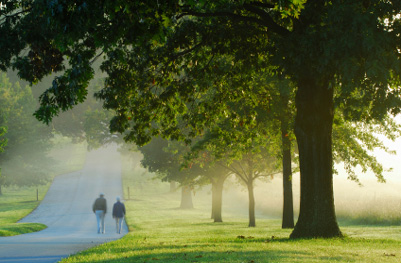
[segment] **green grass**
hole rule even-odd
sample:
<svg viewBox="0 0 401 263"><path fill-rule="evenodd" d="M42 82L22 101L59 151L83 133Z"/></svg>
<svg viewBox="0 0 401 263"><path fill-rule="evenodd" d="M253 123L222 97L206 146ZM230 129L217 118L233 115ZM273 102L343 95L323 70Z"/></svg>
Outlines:
<svg viewBox="0 0 401 263"><path fill-rule="evenodd" d="M25 187L21 188L13 187L8 187L3 189L3 195L0 196L0 236L11 236L26 233L35 232L43 229L47 227L43 224L29 223L15 223L30 213L38 205L45 195L50 184L36 187ZM37 189L39 194L39 201L37 201Z"/></svg>
<svg viewBox="0 0 401 263"><path fill-rule="evenodd" d="M0 236L13 236L23 234L40 231L46 228L46 225L45 225L38 223L14 223L12 224L1 225L0 228Z"/></svg>
<svg viewBox="0 0 401 263"><path fill-rule="evenodd" d="M180 202L180 192L168 193L169 185L148 180L146 176L132 176L144 173L137 167L124 168L124 189L126 195L129 187L131 199L126 201L127 211L127 219L130 232L120 240L101 245L65 259L61 262L119 262L218 262L352 262L401 262L401 226L355 226L342 224L342 230L346 238L292 240L288 238L291 230L282 230L280 219L257 219L257 227L251 228L247 227L248 221L246 214L222 212L224 223L213 223L210 219L210 195L201 191L194 196L194 203L195 209L187 210L178 209ZM224 211L234 211L232 208Z"/></svg>
<svg viewBox="0 0 401 263"><path fill-rule="evenodd" d="M2 195L0 195L0 236L10 236L33 232L39 231L47 227L45 225L36 223L16 223L31 212L43 199L51 183L45 185L28 187L16 187L14 186L2 188ZM54 176L61 174L73 172L81 169L85 161L86 145L82 144L70 144L69 142L64 140L57 144L57 146L51 153L56 161L59 160L57 167L57 174L51 175ZM38 197L39 201L37 201L37 189L38 191Z"/></svg>

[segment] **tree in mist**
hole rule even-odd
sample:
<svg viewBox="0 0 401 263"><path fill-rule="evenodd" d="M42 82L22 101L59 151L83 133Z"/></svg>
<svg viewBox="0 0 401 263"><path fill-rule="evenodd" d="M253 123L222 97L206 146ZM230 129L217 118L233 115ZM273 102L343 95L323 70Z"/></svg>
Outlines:
<svg viewBox="0 0 401 263"><path fill-rule="evenodd" d="M4 152L4 149L7 144L7 139L5 136L5 135L7 131L7 118L6 120L7 111L4 109L0 108L0 154ZM0 168L0 195L2 195L2 186L4 183L5 179L2 175L1 170L1 165ZM5 83L5 79L3 79L0 87L5 86L6 82Z"/></svg>
<svg viewBox="0 0 401 263"><path fill-rule="evenodd" d="M183 158L182 160L183 153L176 149L172 149L170 141L160 138L154 138L151 142L146 145L138 148L143 155L143 159L141 161L142 166L151 172L155 173L164 181L170 182L171 181L177 182L181 184L181 208L186 209L193 208L192 198L191 181L197 176L190 172L188 172L192 169L182 170Z"/></svg>
<svg viewBox="0 0 401 263"><path fill-rule="evenodd" d="M111 134L108 128L108 123L111 118L110 112L106 111L102 109L95 109L89 108L85 113L83 125L83 130L85 135L85 139L88 144L88 149L95 149L108 144L113 143L121 144L123 142L119 134Z"/></svg>
<svg viewBox="0 0 401 263"><path fill-rule="evenodd" d="M187 167L191 167L198 176L193 183L195 185L201 187L208 184L211 184L212 203L211 206L211 218L216 222L223 222L222 214L223 196L223 189L224 183L228 177L233 173L223 165L226 160L216 160L211 152L203 149L201 154L198 149L196 154L194 154L193 148L188 147L188 151L184 156L184 161L183 166ZM199 145L195 147L199 149Z"/></svg>
<svg viewBox="0 0 401 263"><path fill-rule="evenodd" d="M227 163L236 163L238 168L247 166L248 169L227 169L238 176L247 187L249 195L250 221L250 226L255 226L253 184L255 179L264 174L264 169L280 171L280 159L283 173L283 228L290 228L294 226L292 195L292 160L294 153L291 141L293 137L291 130L293 122L293 95L291 89L291 82L287 80L282 80L266 72L262 74L248 70L237 74L236 78L226 79L226 88L233 86L241 86L249 91L244 97L241 90L234 90L230 95L236 99L223 99L219 105L226 107L226 114L220 117L193 146L191 155L195 157L206 153L204 151L219 163L227 167ZM250 155L257 159L258 166L254 171L250 164L254 162ZM264 149L264 157L256 153ZM266 154L266 144L269 145L269 154ZM215 89L210 89L209 93L215 93ZM241 160L246 157L247 161ZM265 162L261 165L258 162Z"/></svg>
<svg viewBox="0 0 401 263"><path fill-rule="evenodd" d="M103 87L103 80L99 74L94 77L88 86L88 93L87 98L84 103L78 105L69 111L60 113L58 116L53 119L51 125L54 132L71 139L75 143L86 141L89 149L95 149L107 144L114 143L123 143L120 134L111 134L108 125L112 116L110 112L102 108L102 103L94 98L94 94ZM35 99L39 99L39 96L46 90L53 80L51 77L47 77L32 87L32 92ZM6 73L10 80L21 81L15 72L11 71Z"/></svg>
<svg viewBox="0 0 401 263"><path fill-rule="evenodd" d="M222 199L224 182L231 172L222 166L214 164L207 152L203 152L202 156L195 159L187 159L190 152L190 147L180 142L169 141L158 138L154 138L151 142L139 149L145 157L141 162L144 167L149 169L149 171L159 174L163 181L176 182L180 182L182 189L181 208L192 208L192 189L196 187L201 187L207 184L211 183L212 187L212 219L216 222L222 222Z"/></svg>
<svg viewBox="0 0 401 263"><path fill-rule="evenodd" d="M0 178L0 186L15 185L21 186L42 184L48 182L50 173L48 169L52 167L53 161L47 154L51 144L50 140L53 136L51 127L40 124L32 115L37 105L28 86L22 87L17 83L10 83L6 75L2 73L0 76L0 109L2 132L2 153L0 153L0 164L2 168L2 174ZM3 145L6 140L8 145ZM7 133L4 132L6 128Z"/></svg>
<svg viewBox="0 0 401 263"><path fill-rule="evenodd" d="M223 191L224 183L228 177L232 174L228 169L223 166L218 164L214 164L213 167L209 167L209 169L204 175L209 179L211 184L212 198L212 207L211 218L216 222L223 222L222 214L223 196Z"/></svg>
<svg viewBox="0 0 401 263"><path fill-rule="evenodd" d="M1 154L4 150L4 148L7 144L7 140L4 135L5 135L6 131L7 131L6 127L2 126L1 128L0 126L0 152ZM0 195L2 195L2 187L1 187L3 183L3 178L1 172L1 166L0 169Z"/></svg>
<svg viewBox="0 0 401 263"><path fill-rule="evenodd" d="M335 217L332 177L333 172L332 129L335 109L334 93L338 96L337 102L349 111L345 118L367 121L380 120L389 112L397 115L400 105L399 90L401 73L399 45L401 25L398 16L401 5L400 1L335 1L329 2L284 0L273 4L265 1L188 1L146 2L86 1L82 3L59 1L45 5L40 1L25 2L9 0L0 12L0 28L1 40L0 69L15 67L23 78L35 83L51 72L64 72L53 81L51 86L41 97L41 106L35 115L41 120L48 122L61 111L70 109L85 99L87 85L93 76L92 61L103 53L105 58L100 67L108 74L105 87L97 96L104 100L104 106L116 112L110 127L113 132L127 132L125 138L142 144L159 134L176 139L189 139L223 115L226 109L219 107L220 97L224 99L235 90L248 94L249 90L243 86L233 86L227 90L220 85L226 76L235 77L239 71L251 68L261 70L274 67L274 71L290 77L296 88L295 104L297 111L294 127L298 147L301 179L301 201L299 218L291 237L323 237L342 236ZM211 87L222 87L207 101L196 101ZM177 126L177 115L187 122L189 130ZM228 55L233 57L231 66L220 59ZM359 114L360 107L367 109L364 115ZM356 100L354 93L362 94ZM20 52L28 47L29 52ZM156 122L164 125L152 126ZM68 66L63 62L68 59Z"/></svg>
<svg viewBox="0 0 401 263"><path fill-rule="evenodd" d="M75 142L79 142L86 141L89 150L98 148L105 145L113 143L121 144L122 140L121 135L115 133L111 133L108 126L112 116L111 112L104 109L101 102L94 98L94 94L103 87L102 79L97 76L89 85L88 90L88 99L83 103L71 110L66 112L63 112L52 121L52 128L58 133L70 138ZM43 87L46 83L41 82L37 86Z"/></svg>
<svg viewBox="0 0 401 263"><path fill-rule="evenodd" d="M213 129L209 130L202 140L199 140L192 148L192 154L199 154L199 151L207 151L209 158L216 158L215 166L221 166L231 173L236 175L242 183L246 186L248 191L249 211L249 226L252 227L256 226L255 215L255 208L254 185L256 179L269 176L279 173L277 153L280 148L277 137L272 136L267 144L263 145L270 133L276 129L265 129L265 122L254 122L252 129L244 128L244 125L239 125L235 127L232 122L232 118L227 118L213 127ZM249 132L258 132L265 135L254 138L247 136ZM236 105L237 110L250 110L246 104L241 104L244 106Z"/></svg>
<svg viewBox="0 0 401 263"><path fill-rule="evenodd" d="M249 227L256 227L255 208L254 185L256 180L259 178L266 177L268 176L272 178L274 174L276 174L279 172L274 170L274 166L275 160L268 160L269 158L268 154L265 149L257 149L253 148L252 150L245 154L243 154L241 160L233 160L227 167L227 169L231 170L239 179L242 183L246 185L248 193L249 211Z"/></svg>

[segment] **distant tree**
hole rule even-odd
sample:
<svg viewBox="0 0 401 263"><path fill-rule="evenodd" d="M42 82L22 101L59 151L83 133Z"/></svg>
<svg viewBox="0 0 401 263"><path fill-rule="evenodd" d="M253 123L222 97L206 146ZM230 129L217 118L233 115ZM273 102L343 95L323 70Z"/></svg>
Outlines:
<svg viewBox="0 0 401 263"><path fill-rule="evenodd" d="M222 216L223 194L223 189L224 183L228 177L233 173L224 166L225 160L216 160L212 153L207 150L202 150L200 153L197 145L195 148L188 147L188 151L184 155L184 159L183 166L192 168L194 174L195 172L198 176L193 183L193 184L201 187L205 185L211 184L212 203L211 206L211 218L216 222L223 222ZM194 154L194 149L195 149L196 153Z"/></svg>
<svg viewBox="0 0 401 263"><path fill-rule="evenodd" d="M193 208L191 184L196 175L191 174L191 169L182 170L183 158L182 160L183 153L178 151L177 147L182 148L180 145L171 146L170 141L159 138L154 138L151 142L143 147L139 147L140 152L143 154L143 158L140 163L151 172L156 174L162 179L160 180L169 182L173 181L181 184L181 203L180 208L185 209Z"/></svg>
<svg viewBox="0 0 401 263"><path fill-rule="evenodd" d="M225 180L233 173L223 166L218 163L213 165L213 167L209 167L209 172L205 172L205 176L207 176L211 183L212 189L212 209L211 218L216 222L223 222L222 216L223 194L223 188Z"/></svg>
<svg viewBox="0 0 401 263"><path fill-rule="evenodd" d="M213 130L208 131L207 135L192 148L193 154L206 149L212 157L217 159L216 164L222 166L233 174L237 176L242 183L246 185L248 191L249 211L249 227L256 227L255 210L254 183L256 179L271 176L274 174L280 173L277 156L276 157L277 149L276 151L277 144L274 138L267 144L262 147L262 142L266 142L265 136L269 136L267 133L253 140L249 138L247 132L269 132L259 127L257 122L254 123L254 127L249 130L240 125L236 128L232 127L231 119L227 119L215 126ZM242 137L240 139L235 137Z"/></svg>
<svg viewBox="0 0 401 263"><path fill-rule="evenodd" d="M3 137L6 137L4 136L7 131L6 127L2 126L4 127L0 127L0 152L1 154L4 150L4 148L7 144L7 139ZM1 174L1 166L0 169L0 195L2 195L2 185L4 184L3 180L4 180Z"/></svg>
<svg viewBox="0 0 401 263"><path fill-rule="evenodd" d="M241 159L237 160L233 160L226 168L230 170L246 185L248 191L249 211L249 227L256 227L255 208L254 184L256 179L264 177L273 177L273 175L279 173L279 171L276 171L274 166L275 160L269 160L269 158L272 159L267 153L266 149L256 149L254 148L246 154L243 154Z"/></svg>
<svg viewBox="0 0 401 263"><path fill-rule="evenodd" d="M7 128L7 133L4 134L4 128L2 136L3 147L0 147L4 150L0 155L0 165L3 169L0 181L0 185L4 186L11 185L18 185L18 186L42 184L48 182L50 173L49 170L52 166L53 161L47 154L51 144L51 139L53 136L51 127L38 123L32 114L37 106L37 102L33 97L30 88L27 86L23 88L17 83L10 83L5 73L0 75L0 107L2 127ZM6 140L8 145L3 145Z"/></svg>
<svg viewBox="0 0 401 263"><path fill-rule="evenodd" d="M83 125L84 136L87 143L89 149L95 149L108 144L113 143L121 144L123 142L120 134L110 133L108 128L108 124L111 118L111 113L103 109L96 109L88 108L84 114Z"/></svg>

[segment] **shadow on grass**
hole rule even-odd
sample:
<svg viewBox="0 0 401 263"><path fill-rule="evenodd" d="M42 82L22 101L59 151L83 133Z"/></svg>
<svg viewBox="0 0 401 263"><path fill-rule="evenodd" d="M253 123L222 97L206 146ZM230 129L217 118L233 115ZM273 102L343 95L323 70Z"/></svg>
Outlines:
<svg viewBox="0 0 401 263"><path fill-rule="evenodd" d="M215 222L211 221L214 219L210 219L210 222L194 223L190 224L193 226L204 226L211 227L218 226L216 227L227 226L231 226L235 225L242 226L247 223L241 222L243 221L237 222L231 222L233 221L227 222ZM249 229L249 226L246 226L247 229Z"/></svg>
<svg viewBox="0 0 401 263"><path fill-rule="evenodd" d="M372 210L373 211L368 211L364 213L344 214L341 213L337 214L337 220L341 226L358 226L362 225L365 226L369 225L378 226L399 226L401 222L401 214L396 212L384 212L380 213ZM396 207L394 207L394 211L398 211Z"/></svg>
<svg viewBox="0 0 401 263"><path fill-rule="evenodd" d="M32 200L28 201L22 201L17 203L23 204L28 203L28 204L31 203L39 203L40 201L35 200Z"/></svg>
<svg viewBox="0 0 401 263"><path fill-rule="evenodd" d="M378 227L395 226L399 226L401 221L401 218L388 218L368 217L357 217L353 218L347 217L345 218L339 218L338 220L340 227L354 226L373 227Z"/></svg>
<svg viewBox="0 0 401 263"><path fill-rule="evenodd" d="M189 251L175 252L151 253L142 253L137 256L123 256L113 259L90 261L93 262L97 262L101 263L106 262L114 262L118 263L131 262L206 262L245 262L249 263L258 262L292 262L293 259L309 259L316 258L313 252L277 250L269 250L267 247L266 250L250 251L237 251L229 250L222 252L207 251L207 252L202 251L198 252ZM347 258L339 256L330 257L326 256L321 258L323 262L329 262L347 260Z"/></svg>

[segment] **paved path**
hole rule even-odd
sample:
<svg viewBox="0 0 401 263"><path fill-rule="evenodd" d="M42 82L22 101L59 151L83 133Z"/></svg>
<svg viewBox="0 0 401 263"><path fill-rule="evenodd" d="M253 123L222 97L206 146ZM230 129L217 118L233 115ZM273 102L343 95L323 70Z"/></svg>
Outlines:
<svg viewBox="0 0 401 263"><path fill-rule="evenodd" d="M0 262L38 262L42 263L57 262L66 257L77 252L99 244L120 238L127 233L127 226L121 235L115 233L115 223L111 215L112 206L118 196L122 196L121 171L121 162L119 154L113 146L106 149L96 150L88 153L85 167L81 171L56 177L53 183L41 204L29 215L19 222L36 222L46 224L48 228L39 232L10 237L0 237ZM106 217L106 234L97 234L96 218L92 211L92 204L102 191L107 199L108 210Z"/></svg>

